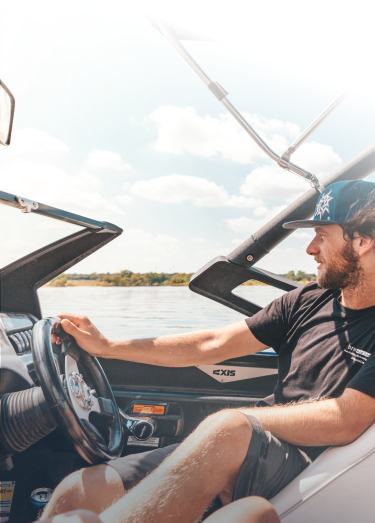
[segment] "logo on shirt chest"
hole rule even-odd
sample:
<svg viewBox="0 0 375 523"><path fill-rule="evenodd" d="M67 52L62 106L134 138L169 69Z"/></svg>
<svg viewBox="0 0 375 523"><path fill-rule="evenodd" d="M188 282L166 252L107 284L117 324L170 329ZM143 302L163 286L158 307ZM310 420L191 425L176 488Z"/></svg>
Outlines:
<svg viewBox="0 0 375 523"><path fill-rule="evenodd" d="M348 353L353 357L351 358L353 362L358 362L362 364L364 364L368 359L371 355L371 353L358 349L354 347L349 344L347 348L343 350Z"/></svg>

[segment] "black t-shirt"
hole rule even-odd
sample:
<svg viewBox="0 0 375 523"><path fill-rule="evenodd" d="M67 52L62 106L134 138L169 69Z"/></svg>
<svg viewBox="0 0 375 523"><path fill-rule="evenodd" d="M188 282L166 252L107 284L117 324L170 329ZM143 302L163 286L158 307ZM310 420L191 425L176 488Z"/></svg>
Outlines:
<svg viewBox="0 0 375 523"><path fill-rule="evenodd" d="M340 290L328 290L320 288L315 282L292 291L275 300L259 312L245 321L257 340L273 348L279 356L278 382L273 393L258 404L263 405L270 405L324 398L334 398L340 396L348 386L375 398L375 306L358 310L348 309L339 302Z"/></svg>

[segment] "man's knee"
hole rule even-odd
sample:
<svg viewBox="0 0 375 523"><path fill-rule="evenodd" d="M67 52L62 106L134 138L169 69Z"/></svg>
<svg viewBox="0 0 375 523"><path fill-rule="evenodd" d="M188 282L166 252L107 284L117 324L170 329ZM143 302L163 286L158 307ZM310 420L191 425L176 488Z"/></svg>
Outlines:
<svg viewBox="0 0 375 523"><path fill-rule="evenodd" d="M109 506L125 493L121 478L116 470L104 464L78 470L66 477L56 488L51 499L46 508L45 515L47 516L80 509L88 509L94 512L99 513Z"/></svg>
<svg viewBox="0 0 375 523"><path fill-rule="evenodd" d="M226 523L230 521L236 521L236 523L280 523L280 520L273 506L266 500L262 498L252 496L237 501L219 510L206 519L207 523Z"/></svg>
<svg viewBox="0 0 375 523"><path fill-rule="evenodd" d="M222 475L224 482L221 490L219 494L222 502L225 505L231 501L238 475L247 453L250 443L252 435L252 428L248 419L240 411L233 409L227 409L216 413L205 419L201 426L203 436L211 434L213 438L212 442L215 449L215 460L217 471Z"/></svg>
<svg viewBox="0 0 375 523"><path fill-rule="evenodd" d="M102 521L97 515L90 511L86 510L77 510L62 514L46 519L40 520L40 523L102 523Z"/></svg>
<svg viewBox="0 0 375 523"><path fill-rule="evenodd" d="M216 434L218 439L222 439L224 443L232 445L248 446L250 442L252 433L252 428L247 418L240 411L233 409L225 409L208 416L201 425L206 430L212 431L213 434Z"/></svg>
<svg viewBox="0 0 375 523"><path fill-rule="evenodd" d="M49 504L50 506L56 504L65 512L81 508L79 505L82 500L83 489L82 476L85 469L81 469L71 474L62 480L60 484L56 488L51 499Z"/></svg>

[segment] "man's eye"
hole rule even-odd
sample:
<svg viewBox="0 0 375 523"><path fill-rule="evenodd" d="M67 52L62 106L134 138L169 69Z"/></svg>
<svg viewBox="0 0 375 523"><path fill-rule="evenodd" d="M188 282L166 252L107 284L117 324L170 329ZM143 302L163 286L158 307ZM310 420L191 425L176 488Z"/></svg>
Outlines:
<svg viewBox="0 0 375 523"><path fill-rule="evenodd" d="M324 239L323 235L319 235L320 239L323 240Z"/></svg>

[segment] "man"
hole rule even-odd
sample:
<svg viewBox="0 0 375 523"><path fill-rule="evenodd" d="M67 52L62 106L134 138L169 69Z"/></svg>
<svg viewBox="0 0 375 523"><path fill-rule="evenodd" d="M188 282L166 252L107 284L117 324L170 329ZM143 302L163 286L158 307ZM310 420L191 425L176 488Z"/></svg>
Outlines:
<svg viewBox="0 0 375 523"><path fill-rule="evenodd" d="M318 281L287 293L250 318L225 328L212 331L142 340L108 341L85 317L61 314L63 329L74 336L79 345L93 355L165 366L186 366L216 363L273 347L279 355L279 379L273 394L252 408L225 410L208 417L176 450L174 446L120 459L74 473L58 486L45 513L45 517L78 508L92 510L114 523L180 521L185 523L196 521L217 495L225 506L234 500L254 495L270 499L311 463L329 445L347 445L365 431L375 419L375 183L348 181L331 184L320 196L313 219L285 224L285 228L314 227L316 235L306 250L318 263ZM124 496L126 491L145 477L142 481Z"/></svg>
<svg viewBox="0 0 375 523"><path fill-rule="evenodd" d="M253 496L248 498L239 500L230 505L223 508L211 515L206 519L206 523L228 523L229 521L233 523L280 523L280 520L275 510L271 504L263 498ZM47 519L39 520L42 523L112 523L112 519L111 514L101 515L100 519L95 513L85 510L77 510L70 512L56 515Z"/></svg>

